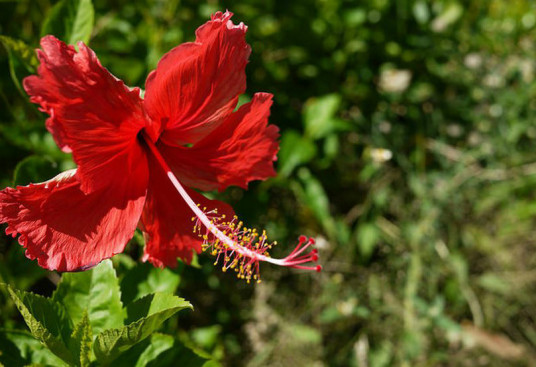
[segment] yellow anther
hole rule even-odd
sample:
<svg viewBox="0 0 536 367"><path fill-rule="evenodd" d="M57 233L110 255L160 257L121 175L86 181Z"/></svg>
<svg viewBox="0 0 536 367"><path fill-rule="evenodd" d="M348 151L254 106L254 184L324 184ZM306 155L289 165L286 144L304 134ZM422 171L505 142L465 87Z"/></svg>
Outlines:
<svg viewBox="0 0 536 367"><path fill-rule="evenodd" d="M244 222L239 220L238 216L234 215L231 220L224 220L227 216L224 214L218 215L218 209L207 211L206 207L202 208L209 222L201 223L199 219L195 217L190 218L194 223L193 230L203 241L201 249L212 255L217 257L213 265L221 264L223 272L227 272L229 269L233 269L239 279L245 279L249 283L253 281L260 283L260 279L258 263L258 256L261 255L269 257L267 250L278 242L268 243L268 239L266 234L266 230L262 230L260 234L258 229L247 227ZM218 231L226 237L224 242L221 241ZM201 208L200 204L196 205ZM218 260L222 258L221 262Z"/></svg>

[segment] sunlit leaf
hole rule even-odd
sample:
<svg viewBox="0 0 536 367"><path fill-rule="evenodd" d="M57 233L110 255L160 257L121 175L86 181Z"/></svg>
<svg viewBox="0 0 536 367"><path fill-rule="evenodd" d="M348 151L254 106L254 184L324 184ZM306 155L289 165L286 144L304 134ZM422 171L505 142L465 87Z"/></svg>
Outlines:
<svg viewBox="0 0 536 367"><path fill-rule="evenodd" d="M461 4L455 1L448 1L441 12L432 22L431 26L432 30L437 32L441 32L454 23L462 16L464 8Z"/></svg>
<svg viewBox="0 0 536 367"><path fill-rule="evenodd" d="M320 97L312 98L307 101L304 107L303 115L305 131L305 135L313 139L323 138L333 132L348 130L350 129L350 125L341 119L335 118L341 103L341 96L337 94L330 94Z"/></svg>
<svg viewBox="0 0 536 367"><path fill-rule="evenodd" d="M413 13L415 18L419 23L423 24L427 22L430 18L430 12L427 3L423 0L419 0L414 3L413 8Z"/></svg>
<svg viewBox="0 0 536 367"><path fill-rule="evenodd" d="M44 22L41 33L44 35L51 34L61 39L69 44L76 44L76 42L81 41L88 44L93 29L94 17L94 9L91 0L62 0L54 5Z"/></svg>
<svg viewBox="0 0 536 367"><path fill-rule="evenodd" d="M36 54L35 49L31 47L24 42L20 40L9 37L8 36L0 35L0 41L8 51L12 53L19 58L30 73L35 73L36 69L39 64Z"/></svg>
<svg viewBox="0 0 536 367"><path fill-rule="evenodd" d="M79 323L75 326L70 340L69 347L75 358L79 363L80 367L88 367L90 364L91 355L92 335L92 331L87 312L84 312L83 316Z"/></svg>
<svg viewBox="0 0 536 367"><path fill-rule="evenodd" d="M367 17L367 13L365 9L361 8L354 8L346 11L344 15L344 20L346 24L350 27L356 27L361 25L365 22Z"/></svg>
<svg viewBox="0 0 536 367"><path fill-rule="evenodd" d="M124 314L120 297L120 291L115 271L113 268L111 260L105 260L93 269L84 272L64 273L58 287L53 295L53 300L63 304L75 324L79 323L87 312L92 330L96 334L103 330L113 328L121 327L123 324Z"/></svg>
<svg viewBox="0 0 536 367"><path fill-rule="evenodd" d="M38 62L34 49L29 46L22 41L6 36L0 35L0 41L3 45L8 53L9 69L10 75L13 82L21 95L25 97L26 95L22 87L20 80L26 75L23 74L30 74L35 72Z"/></svg>
<svg viewBox="0 0 536 367"><path fill-rule="evenodd" d="M309 139L300 135L298 132L290 130L290 131L285 132L281 140L278 156L279 163L278 174L283 177L289 176L296 167L302 164L308 163L312 159L315 157L317 148L314 143Z"/></svg>

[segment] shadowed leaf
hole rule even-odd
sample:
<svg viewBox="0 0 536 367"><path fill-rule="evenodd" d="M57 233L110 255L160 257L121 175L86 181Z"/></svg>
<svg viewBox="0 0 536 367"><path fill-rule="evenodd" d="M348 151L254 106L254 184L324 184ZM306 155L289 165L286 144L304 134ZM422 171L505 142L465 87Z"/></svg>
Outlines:
<svg viewBox="0 0 536 367"><path fill-rule="evenodd" d="M18 367L27 366L32 364L42 366L50 366L59 367L68 366L63 361L50 352L40 341L36 339L30 334L24 331L16 330L0 330L0 364L11 367Z"/></svg>
<svg viewBox="0 0 536 367"><path fill-rule="evenodd" d="M39 340L44 344L56 355L68 363L72 363L72 357L64 341L69 339L70 333L70 321L62 306L50 299L45 298L35 294L21 291L12 288L8 285L2 285L7 291L23 317L33 336Z"/></svg>

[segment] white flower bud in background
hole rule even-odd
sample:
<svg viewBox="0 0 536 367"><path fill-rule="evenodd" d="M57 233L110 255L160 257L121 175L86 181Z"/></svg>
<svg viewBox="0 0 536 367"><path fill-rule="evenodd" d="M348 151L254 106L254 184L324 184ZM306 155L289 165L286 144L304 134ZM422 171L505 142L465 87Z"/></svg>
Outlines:
<svg viewBox="0 0 536 367"><path fill-rule="evenodd" d="M378 163L383 163L390 160L393 156L392 151L382 148L371 148L370 151L370 156L373 162Z"/></svg>
<svg viewBox="0 0 536 367"><path fill-rule="evenodd" d="M379 89L385 92L395 93L399 93L405 91L408 87L410 83L412 75L409 70L401 69L389 69L381 72L379 83Z"/></svg>

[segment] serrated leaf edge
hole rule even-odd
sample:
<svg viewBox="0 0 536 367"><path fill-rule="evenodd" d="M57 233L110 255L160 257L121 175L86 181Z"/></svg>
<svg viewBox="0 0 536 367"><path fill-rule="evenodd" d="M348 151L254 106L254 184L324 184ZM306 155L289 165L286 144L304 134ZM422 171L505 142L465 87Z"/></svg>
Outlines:
<svg viewBox="0 0 536 367"><path fill-rule="evenodd" d="M70 364L74 363L73 362L72 356L69 350L62 340L51 333L41 322L36 319L20 298L15 291L23 293L30 294L34 297L44 299L50 302L50 299L30 292L26 292L14 289L8 284L0 284L0 286L7 288L9 294L22 316L32 335L42 343L53 353L61 359Z"/></svg>

